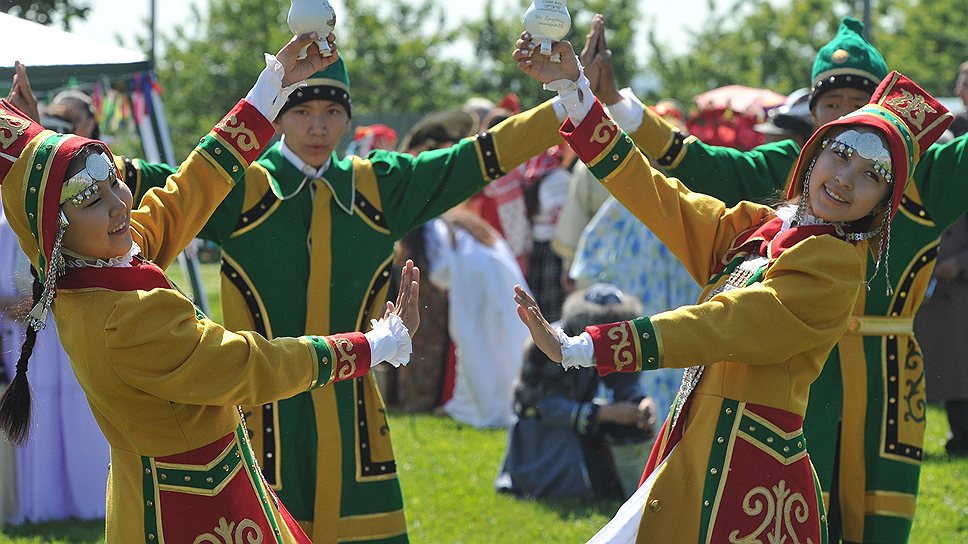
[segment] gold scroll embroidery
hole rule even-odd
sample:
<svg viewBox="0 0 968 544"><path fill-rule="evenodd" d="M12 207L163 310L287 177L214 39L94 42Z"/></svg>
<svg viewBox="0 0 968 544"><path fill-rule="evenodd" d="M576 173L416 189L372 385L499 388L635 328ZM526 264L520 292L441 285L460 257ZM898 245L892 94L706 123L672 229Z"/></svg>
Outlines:
<svg viewBox="0 0 968 544"><path fill-rule="evenodd" d="M256 149L259 145L254 132L246 128L244 123L240 122L235 115L229 115L216 127L223 130L234 138L239 149L244 152Z"/></svg>

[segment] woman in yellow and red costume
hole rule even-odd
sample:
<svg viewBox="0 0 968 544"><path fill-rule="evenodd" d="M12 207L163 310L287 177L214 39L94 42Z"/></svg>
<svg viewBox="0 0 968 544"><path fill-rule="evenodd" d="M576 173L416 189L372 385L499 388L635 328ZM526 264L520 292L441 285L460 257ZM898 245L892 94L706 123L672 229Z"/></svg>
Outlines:
<svg viewBox="0 0 968 544"><path fill-rule="evenodd" d="M580 336L568 337L550 327L531 297L517 289L519 312L542 351L566 366L596 366L601 374L678 367L687 368L680 391L653 450L638 492L590 542L743 542L756 540L826 543L826 520L819 487L801 430L810 384L818 375L829 352L847 328L854 303L868 280L855 244L870 244L878 262L886 261L890 246L890 226L910 175L924 149L939 137L952 118L943 105L896 71L882 81L868 106L821 127L802 150L785 202L773 208L744 201L729 209L721 200L691 192L677 180L656 171L595 99L568 43L555 44L563 59L558 65L533 52L530 36L523 34L513 55L522 70L558 93L570 116L560 132L604 185L675 253L704 290L697 304L625 322L589 327Z"/></svg>
<svg viewBox="0 0 968 544"><path fill-rule="evenodd" d="M136 211L131 209L132 195L118 175L109 149L100 141L48 131L4 101L0 101L0 178L4 211L35 271L34 306L27 318L29 330L17 367L16 377L0 400L0 428L15 443L24 441L29 424L30 405L27 368L36 332L52 309L61 340L100 427L110 444L111 462L107 493L106 542L251 542L306 543L311 542L260 476L238 405L273 401L338 381L365 375L375 362L406 363L410 349L409 333L418 325L416 305L418 272L411 265L404 267L402 296L368 332L268 340L252 332L230 332L203 316L162 272L195 235L274 134L271 122L301 80L338 58L321 56L314 44L305 60L297 61L298 48L311 42L315 33L294 38L276 56L266 55L267 66L250 92L209 132L163 188L149 190Z"/></svg>

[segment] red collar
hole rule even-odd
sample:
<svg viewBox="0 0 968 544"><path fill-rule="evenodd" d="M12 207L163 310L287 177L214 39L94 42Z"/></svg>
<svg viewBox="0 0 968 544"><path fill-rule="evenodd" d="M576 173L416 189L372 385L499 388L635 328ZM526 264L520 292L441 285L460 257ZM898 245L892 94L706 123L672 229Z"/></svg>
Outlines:
<svg viewBox="0 0 968 544"><path fill-rule="evenodd" d="M781 231L784 221L781 217L775 217L758 226L743 232L735 239L730 249L724 256L720 269L741 253L753 253L764 256L771 260L775 260L786 250L809 237L827 234L843 239L837 232L833 225L825 224L798 226Z"/></svg>
<svg viewBox="0 0 968 544"><path fill-rule="evenodd" d="M58 288L65 289L103 288L115 291L149 290L156 288L172 288L170 283L162 270L152 262L144 260L139 256L135 258L135 263L130 267L106 267L100 268L90 267L69 269L65 275L59 278L57 282Z"/></svg>

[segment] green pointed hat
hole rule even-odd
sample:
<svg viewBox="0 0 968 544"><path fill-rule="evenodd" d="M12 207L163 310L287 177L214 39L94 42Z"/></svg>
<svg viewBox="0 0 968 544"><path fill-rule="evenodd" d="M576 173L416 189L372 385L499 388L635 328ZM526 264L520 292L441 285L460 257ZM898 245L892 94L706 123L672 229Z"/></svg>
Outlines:
<svg viewBox="0 0 968 544"><path fill-rule="evenodd" d="M864 24L853 17L845 17L842 21L835 37L818 51L811 74L811 94L810 109L814 107L816 101L821 93L837 88L855 88L872 94L888 72L887 64L879 51L863 37Z"/></svg>
<svg viewBox="0 0 968 544"><path fill-rule="evenodd" d="M293 106L311 100L321 99L339 103L346 109L348 114L352 117L349 76L341 56L336 62L330 65L325 69L314 74L306 80L307 85L298 89L291 94L287 102L281 111L280 115Z"/></svg>

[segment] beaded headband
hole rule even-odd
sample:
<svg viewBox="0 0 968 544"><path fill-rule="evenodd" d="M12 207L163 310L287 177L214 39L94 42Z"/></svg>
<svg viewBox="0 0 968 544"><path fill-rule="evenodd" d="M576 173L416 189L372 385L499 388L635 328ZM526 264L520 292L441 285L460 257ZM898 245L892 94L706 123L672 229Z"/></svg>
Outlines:
<svg viewBox="0 0 968 544"><path fill-rule="evenodd" d="M97 193L97 183L111 179L117 176L114 166L104 151L97 154L88 155L85 161L85 168L70 178L64 183L60 198L60 205L70 201L74 206L78 207Z"/></svg>
<svg viewBox="0 0 968 544"><path fill-rule="evenodd" d="M855 151L863 158L872 161L874 169L880 174L887 183L893 183L893 169L890 151L876 134L868 132L862 133L852 129L840 134L831 140L822 142L823 147L829 146L832 151L844 151L849 158Z"/></svg>

